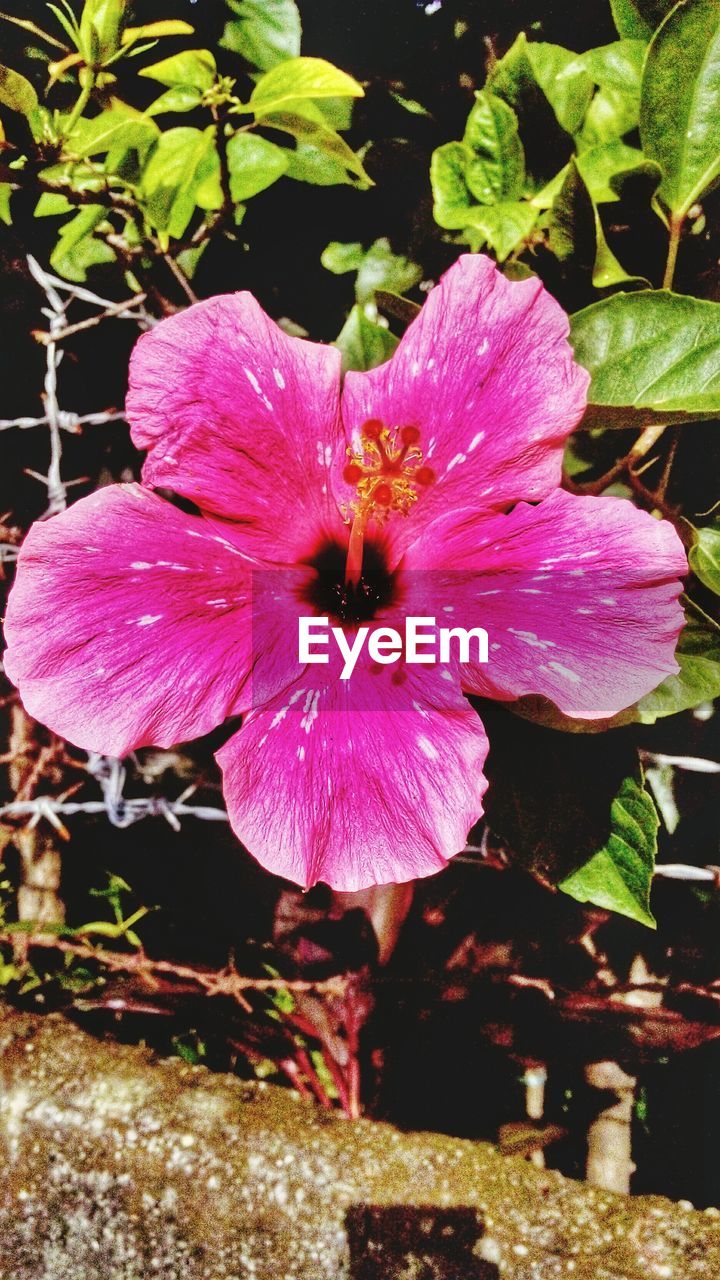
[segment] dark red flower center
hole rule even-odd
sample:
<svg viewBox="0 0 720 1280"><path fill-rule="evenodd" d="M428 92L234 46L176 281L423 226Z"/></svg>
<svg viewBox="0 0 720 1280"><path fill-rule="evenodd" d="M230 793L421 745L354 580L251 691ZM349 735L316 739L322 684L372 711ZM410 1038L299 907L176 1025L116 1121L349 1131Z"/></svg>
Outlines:
<svg viewBox="0 0 720 1280"><path fill-rule="evenodd" d="M369 539L365 541L361 575L357 581L347 582L346 577L347 546L339 541L327 540L305 562L315 570L315 578L305 589L302 596L303 603L310 606L319 616L327 616L345 625L351 626L371 621L378 611L391 605L397 598L397 575L389 569L385 548L381 543Z"/></svg>

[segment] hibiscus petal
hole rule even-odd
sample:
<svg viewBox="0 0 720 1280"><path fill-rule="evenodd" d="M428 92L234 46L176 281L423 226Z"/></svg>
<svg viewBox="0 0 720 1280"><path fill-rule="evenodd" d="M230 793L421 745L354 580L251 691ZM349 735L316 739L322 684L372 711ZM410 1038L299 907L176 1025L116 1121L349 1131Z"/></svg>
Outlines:
<svg viewBox="0 0 720 1280"><path fill-rule="evenodd" d="M142 474L146 485L167 488L193 501L204 510L238 523L233 535L250 553L273 562L292 562L312 548L321 533L343 527L328 488L328 469L339 444L340 353L335 349L285 335L248 292L210 298L162 322L140 338L131 357L127 413L136 446L150 451Z"/></svg>
<svg viewBox="0 0 720 1280"><path fill-rule="evenodd" d="M118 485L99 490L52 519L33 525L20 554L16 580L9 598L5 628L8 649L4 657L5 671L17 687L30 714L78 746L118 757L146 743L167 746L209 731L235 710L250 667L249 563L203 519L187 514L137 485Z"/></svg>
<svg viewBox="0 0 720 1280"><path fill-rule="evenodd" d="M306 672L293 689L249 715L241 730L224 745L217 757L224 774L224 793L233 829L251 853L270 871L307 887L320 880L339 890L357 890L376 884L401 882L435 873L464 846L468 830L482 813L481 797L487 785L481 771L488 748L483 726L453 682L443 679L439 670L357 667L348 682L318 679L316 672Z"/></svg>
<svg viewBox="0 0 720 1280"><path fill-rule="evenodd" d="M366 420L379 419L387 427L419 427L423 462L432 468L436 478L421 494L406 521L396 519L394 532L405 544L413 528L452 506L467 504L469 493L481 508L498 511L521 499L541 499L560 483L563 445L584 411L589 374L575 363L568 341L568 317L536 278L510 283L484 255L463 255L434 288L389 362L368 372L346 374L341 411L350 445L359 450L359 429ZM340 503L350 501L353 492L341 479L344 453L337 457L333 478Z"/></svg>
<svg viewBox="0 0 720 1280"><path fill-rule="evenodd" d="M489 637L489 662L485 665L473 664L462 668L463 689L476 694L507 700L530 694L548 697L566 715L589 719L611 717L634 703L678 669L673 655L684 618L679 599L687 563L680 539L668 521L659 521L621 498L576 496L560 490L535 507L521 504L509 514L484 518L467 509L446 515L424 531L407 554L408 583L405 607L409 613L433 603L433 610L446 626L485 627Z"/></svg>

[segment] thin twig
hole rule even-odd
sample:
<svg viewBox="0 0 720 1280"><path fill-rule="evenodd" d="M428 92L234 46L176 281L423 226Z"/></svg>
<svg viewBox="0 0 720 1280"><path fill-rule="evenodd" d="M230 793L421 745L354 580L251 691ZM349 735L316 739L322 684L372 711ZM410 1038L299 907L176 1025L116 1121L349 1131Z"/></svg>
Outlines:
<svg viewBox="0 0 720 1280"><path fill-rule="evenodd" d="M128 952L115 952L41 931L12 930L0 932L0 944L13 945L21 935L27 949L36 948L56 951L80 960L98 962L111 971L136 975L151 985L157 985L156 979L163 977L192 983L209 996L220 996L233 999L248 1012L253 1011L244 993L250 991L264 993L276 991L289 991L297 994L308 993L344 998L350 979L342 974L319 980L292 980L279 977L256 978L240 975L232 964L221 970L211 970L149 957L144 951Z"/></svg>
<svg viewBox="0 0 720 1280"><path fill-rule="evenodd" d="M669 765L685 771L708 774L720 774L720 762L700 757L681 755L670 755L663 753L640 751L641 758L644 762L660 766Z"/></svg>
<svg viewBox="0 0 720 1280"><path fill-rule="evenodd" d="M137 216L138 206L132 198L107 186L103 186L96 189L87 188L77 189L68 182L41 177L33 168L21 169L12 168L6 165L0 165L0 182L7 183L15 189L23 189L30 188L36 192L61 195L73 206L98 205Z"/></svg>
<svg viewBox="0 0 720 1280"><path fill-rule="evenodd" d="M166 253L162 257L190 303L196 304L199 300L183 270L170 254Z"/></svg>
<svg viewBox="0 0 720 1280"><path fill-rule="evenodd" d="M99 325L102 321L108 318L130 319L136 322L138 318L131 309L142 305L148 295L144 292L137 295L132 299L117 303L109 304L104 311L86 319L58 330L54 334L35 330L34 335L37 341L46 345L53 341L60 342L77 333Z"/></svg>

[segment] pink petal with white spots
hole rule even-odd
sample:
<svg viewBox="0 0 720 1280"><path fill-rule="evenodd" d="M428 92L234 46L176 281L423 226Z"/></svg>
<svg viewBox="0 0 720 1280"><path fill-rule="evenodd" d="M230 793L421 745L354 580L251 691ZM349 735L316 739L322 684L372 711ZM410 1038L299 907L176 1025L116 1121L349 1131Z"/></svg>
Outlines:
<svg viewBox="0 0 720 1280"><path fill-rule="evenodd" d="M330 668L310 668L294 687L248 717L242 728L217 755L224 774L224 793L233 829L251 853L270 871L306 886L322 880L338 890L356 890L375 884L402 882L436 873L463 847L469 829L482 813L481 797L487 785L482 773L488 743L481 723L453 682L442 678L438 669L371 667L364 662L345 683L324 675Z"/></svg>
<svg viewBox="0 0 720 1280"><path fill-rule="evenodd" d="M349 442L358 447L358 430L366 420L378 419L387 427L419 427L423 462L435 471L436 481L425 489L406 520L393 520L393 533L405 546L412 531L452 506L465 506L470 499L482 510L500 510L521 499L541 499L560 483L563 445L584 412L589 374L574 362L568 340L568 317L537 279L510 283L484 255L463 255L434 288L389 362L366 373L348 372L343 389L342 415ZM339 455L334 474L339 501L347 501L353 493L340 477L345 455Z"/></svg>
<svg viewBox="0 0 720 1280"><path fill-rule="evenodd" d="M658 521L621 498L576 496L560 490L535 507L521 504L507 515L484 518L469 510L448 513L421 534L404 559L411 585L405 607L410 613L432 598L439 621L452 626L483 626L489 635L489 661L485 666L474 663L460 671L465 691L503 700L533 694L549 698L564 714L589 719L609 717L628 707L678 669L674 653L684 616L678 600L688 565L680 539L668 521Z"/></svg>
<svg viewBox="0 0 720 1280"><path fill-rule="evenodd" d="M250 672L250 564L203 519L185 513L137 485L118 485L99 490L58 516L33 526L21 550L16 581L9 598L5 627L8 648L4 656L5 669L31 715L79 747L118 757L146 743L167 746L209 731L242 706L241 692Z"/></svg>
<svg viewBox="0 0 720 1280"><path fill-rule="evenodd" d="M140 338L131 358L127 412L136 446L150 451L142 475L146 485L167 488L197 504L201 509L237 523L233 535L249 553L269 561L291 563L307 554L320 536L343 528L329 489L328 472L342 435L339 423L340 355L336 349L287 336L265 313L249 293L214 296L162 322Z"/></svg>

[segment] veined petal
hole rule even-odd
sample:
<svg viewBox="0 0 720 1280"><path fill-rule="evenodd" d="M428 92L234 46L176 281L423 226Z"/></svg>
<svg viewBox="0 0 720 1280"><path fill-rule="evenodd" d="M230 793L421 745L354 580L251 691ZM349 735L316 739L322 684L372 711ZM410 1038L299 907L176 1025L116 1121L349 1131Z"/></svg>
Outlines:
<svg viewBox="0 0 720 1280"><path fill-rule="evenodd" d="M659 521L621 498L578 496L559 490L536 506L521 504L508 515L483 517L468 509L447 514L425 530L408 552L405 562L412 587L405 608L413 612L413 592L419 602L432 598L439 617L449 626L484 627L489 637L489 663L471 663L460 670L464 691L505 700L531 694L547 697L566 715L588 719L607 718L628 707L678 669L673 655L684 618L679 599L687 563L681 541L669 521Z"/></svg>
<svg viewBox="0 0 720 1280"><path fill-rule="evenodd" d="M378 420L388 427L416 426L423 463L434 471L435 482L425 485L407 518L393 518L392 534L404 547L420 526L448 509L472 502L482 510L501 510L522 499L541 499L560 483L563 446L584 411L589 375L575 362L567 339L569 325L566 314L537 279L509 282L484 255L463 255L433 289L390 361L366 373L348 372L343 389L342 413L349 446L361 453L360 429L365 421ZM339 455L333 475L339 502L352 500L352 489L342 481L342 459Z"/></svg>
<svg viewBox="0 0 720 1280"><path fill-rule="evenodd" d="M213 297L161 322L138 340L131 359L127 412L136 446L149 451L142 476L146 485L167 488L197 504L200 508L234 523L233 538L253 555L271 562L292 563L321 537L343 527L329 488L328 470L339 446L340 353L334 348L287 336L265 313L249 293Z"/></svg>
<svg viewBox="0 0 720 1280"><path fill-rule="evenodd" d="M52 519L34 524L24 543L7 609L5 668L30 714L79 747L118 757L147 743L164 747L206 733L243 705L241 694L251 667L250 636L250 563L204 519L187 514L136 484L103 488Z"/></svg>
<svg viewBox="0 0 720 1280"><path fill-rule="evenodd" d="M464 845L468 830L482 813L481 797L487 785L482 773L488 743L481 722L460 693L456 683L435 670L364 665L345 682L318 677L317 668L304 674L294 687L250 715L239 732L226 743L217 756L224 775L224 793L233 829L248 849L268 870L307 887L320 880L337 889L353 890L384 883L402 882L438 872Z"/></svg>

